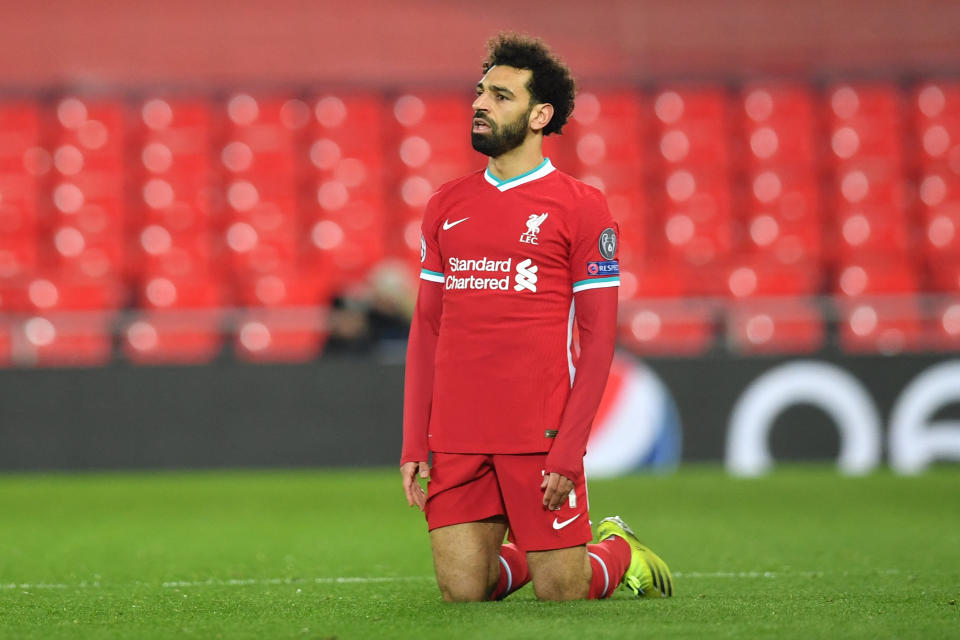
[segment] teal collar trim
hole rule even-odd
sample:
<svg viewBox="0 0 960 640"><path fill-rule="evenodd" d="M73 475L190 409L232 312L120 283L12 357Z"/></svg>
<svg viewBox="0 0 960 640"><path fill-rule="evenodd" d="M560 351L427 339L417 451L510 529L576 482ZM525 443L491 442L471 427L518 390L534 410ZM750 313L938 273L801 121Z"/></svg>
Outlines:
<svg viewBox="0 0 960 640"><path fill-rule="evenodd" d="M527 172L506 180L500 180L493 175L487 167L484 173L484 179L502 192L520 185L536 180L549 174L555 170L549 158L545 158L538 166Z"/></svg>

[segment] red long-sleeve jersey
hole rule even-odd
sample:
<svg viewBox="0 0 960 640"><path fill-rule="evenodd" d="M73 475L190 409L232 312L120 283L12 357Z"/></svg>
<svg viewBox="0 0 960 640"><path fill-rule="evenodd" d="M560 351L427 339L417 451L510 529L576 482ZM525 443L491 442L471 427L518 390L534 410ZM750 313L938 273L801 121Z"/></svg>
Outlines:
<svg viewBox="0 0 960 640"><path fill-rule="evenodd" d="M489 171L477 172L443 186L430 200L423 219L421 247L421 284L407 354L402 462L427 460L428 451L451 453L548 453L546 471L574 477L581 468L590 428L605 385L614 347L619 269L616 259L617 228L599 191L554 169L547 159L535 170L507 181L497 180ZM574 325L579 333L580 355L575 354Z"/></svg>

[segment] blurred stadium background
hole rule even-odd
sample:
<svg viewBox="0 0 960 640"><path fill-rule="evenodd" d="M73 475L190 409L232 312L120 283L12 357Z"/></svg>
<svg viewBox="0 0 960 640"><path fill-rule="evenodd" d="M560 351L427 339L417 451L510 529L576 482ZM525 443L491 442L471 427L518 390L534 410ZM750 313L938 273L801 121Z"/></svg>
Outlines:
<svg viewBox="0 0 960 640"><path fill-rule="evenodd" d="M960 460L960 130L960 5L950 1L716 2L657 3L608 0L542 3L230 1L0 2L0 470L363 465L394 464L399 452L403 341L417 283L419 217L434 188L485 163L468 145L469 106L488 37L502 29L527 31L545 38L570 64L581 85L576 111L564 135L546 144L554 165L604 190L622 230L620 348L587 461L594 475L672 468L682 461L724 461L733 473L762 474L777 459L835 459L842 472L862 473L886 464L910 474L937 460Z"/></svg>

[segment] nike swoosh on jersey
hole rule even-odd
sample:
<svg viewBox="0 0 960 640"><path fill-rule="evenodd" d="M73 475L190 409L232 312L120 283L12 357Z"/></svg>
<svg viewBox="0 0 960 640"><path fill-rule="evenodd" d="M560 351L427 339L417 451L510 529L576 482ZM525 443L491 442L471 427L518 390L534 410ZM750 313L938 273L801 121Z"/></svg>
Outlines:
<svg viewBox="0 0 960 640"><path fill-rule="evenodd" d="M553 527L555 530L559 530L565 527L577 519L583 514L579 513L566 521L560 522L555 518L553 523Z"/></svg>
<svg viewBox="0 0 960 640"><path fill-rule="evenodd" d="M465 217L465 218L455 221L451 223L449 220L445 220L443 224L443 230L447 230L469 219L469 217Z"/></svg>

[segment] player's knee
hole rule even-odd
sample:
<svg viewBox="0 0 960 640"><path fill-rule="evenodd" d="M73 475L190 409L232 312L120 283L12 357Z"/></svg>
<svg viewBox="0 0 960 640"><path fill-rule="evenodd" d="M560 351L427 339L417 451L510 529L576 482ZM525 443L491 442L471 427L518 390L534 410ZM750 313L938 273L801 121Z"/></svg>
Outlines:
<svg viewBox="0 0 960 640"><path fill-rule="evenodd" d="M459 580L455 582L438 582L443 599L448 602L477 602L486 600L490 591L488 586L483 580Z"/></svg>
<svg viewBox="0 0 960 640"><path fill-rule="evenodd" d="M545 576L538 580L534 579L533 586L536 597L541 600L552 601L562 601L582 599L586 598L588 594L589 585L584 585L579 582L560 578L556 576Z"/></svg>

